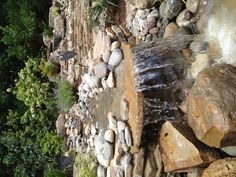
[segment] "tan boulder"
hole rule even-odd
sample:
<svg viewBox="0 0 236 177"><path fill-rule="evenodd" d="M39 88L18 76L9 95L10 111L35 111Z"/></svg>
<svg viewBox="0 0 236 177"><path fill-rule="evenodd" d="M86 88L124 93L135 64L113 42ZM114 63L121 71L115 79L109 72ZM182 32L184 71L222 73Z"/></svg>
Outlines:
<svg viewBox="0 0 236 177"><path fill-rule="evenodd" d="M221 159L214 162L207 168L203 171L203 173L201 177L235 177L236 175L236 158L224 158L226 159Z"/></svg>
<svg viewBox="0 0 236 177"><path fill-rule="evenodd" d="M230 65L224 64L220 64L206 69L199 73L195 83L190 91L190 92L183 107L187 117L189 125L193 130L199 140L212 147L218 147L235 146L236 142L231 140L236 138L236 68Z"/></svg>
<svg viewBox="0 0 236 177"><path fill-rule="evenodd" d="M162 126L160 133L160 143L162 151L162 158L164 166L164 172L183 171L187 171L191 168L197 166L203 166L217 159L218 159L218 154L211 148L198 141L190 128L186 124L182 123L177 123L166 122Z"/></svg>

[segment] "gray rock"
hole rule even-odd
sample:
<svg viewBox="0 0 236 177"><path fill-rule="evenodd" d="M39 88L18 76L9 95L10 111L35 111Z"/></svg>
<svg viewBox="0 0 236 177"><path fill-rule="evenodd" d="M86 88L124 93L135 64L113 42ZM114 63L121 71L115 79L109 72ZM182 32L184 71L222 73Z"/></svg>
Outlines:
<svg viewBox="0 0 236 177"><path fill-rule="evenodd" d="M199 5L199 0L187 0L186 4L186 8L193 13L196 13L198 9Z"/></svg>
<svg viewBox="0 0 236 177"><path fill-rule="evenodd" d="M138 9L135 15L135 18L142 19L142 20L146 19L149 13L149 12L144 9Z"/></svg>
<svg viewBox="0 0 236 177"><path fill-rule="evenodd" d="M99 78L102 78L107 76L108 74L108 67L106 63L102 62L98 63L97 66L96 64L94 69L95 75L96 76Z"/></svg>
<svg viewBox="0 0 236 177"><path fill-rule="evenodd" d="M106 142L104 138L105 132L105 130L102 130L102 132L101 130L96 138L94 143L95 147L95 153L100 154L102 154L104 147L105 142Z"/></svg>
<svg viewBox="0 0 236 177"><path fill-rule="evenodd" d="M125 144L125 133L123 129L122 131L118 131L119 139L122 144Z"/></svg>
<svg viewBox="0 0 236 177"><path fill-rule="evenodd" d="M125 140L126 144L130 147L132 146L132 137L129 129L127 125L125 129Z"/></svg>
<svg viewBox="0 0 236 177"><path fill-rule="evenodd" d="M123 98L121 99L120 108L120 114L121 118L123 121L127 121L129 118L129 104L127 100Z"/></svg>
<svg viewBox="0 0 236 177"><path fill-rule="evenodd" d="M148 31L153 28L156 27L157 22L157 18L155 17L151 17L147 18L145 21L144 19L143 25L142 25L145 31Z"/></svg>
<svg viewBox="0 0 236 177"><path fill-rule="evenodd" d="M121 43L118 41L114 41L111 45L111 51L113 51L115 49L120 48Z"/></svg>
<svg viewBox="0 0 236 177"><path fill-rule="evenodd" d="M101 165L106 168L109 166L109 161L105 159L103 155L101 154L97 154L97 159L100 165Z"/></svg>
<svg viewBox="0 0 236 177"><path fill-rule="evenodd" d="M120 131L124 131L126 126L126 123L122 121L118 121L117 123L118 133Z"/></svg>
<svg viewBox="0 0 236 177"><path fill-rule="evenodd" d="M129 150L130 149L127 144L123 143L122 145L121 143L121 146L123 150L123 151L127 153Z"/></svg>
<svg viewBox="0 0 236 177"><path fill-rule="evenodd" d="M153 17L158 18L159 16L159 14L158 9L154 8L148 15L147 18Z"/></svg>
<svg viewBox="0 0 236 177"><path fill-rule="evenodd" d="M106 81L107 86L110 88L114 88L115 86L115 80L113 72L111 71L108 76L107 80Z"/></svg>
<svg viewBox="0 0 236 177"><path fill-rule="evenodd" d="M189 26L191 22L190 21L191 18L187 18L186 16L190 16L192 15L188 13L191 13L186 9L184 10L180 13L176 19L176 22L179 27L185 26L185 27Z"/></svg>
<svg viewBox="0 0 236 177"><path fill-rule="evenodd" d="M123 57L123 54L121 50L119 49L115 49L113 50L108 62L109 67L111 67L111 69L112 69L118 65L120 65L118 64L122 61Z"/></svg>
<svg viewBox="0 0 236 177"><path fill-rule="evenodd" d="M109 163L112 159L114 155L114 152L113 145L108 142L105 142L103 146L103 153L102 153L105 159L108 160Z"/></svg>
<svg viewBox="0 0 236 177"><path fill-rule="evenodd" d="M158 38L163 38L165 31L164 27L163 29L162 27L159 31L158 36Z"/></svg>
<svg viewBox="0 0 236 177"><path fill-rule="evenodd" d="M114 131L110 129L109 129L107 130L106 131L104 137L105 140L111 143L114 143L114 139L115 135L114 137Z"/></svg>
<svg viewBox="0 0 236 177"><path fill-rule="evenodd" d="M118 130L117 129L117 122L115 118L113 117L112 113L108 113L107 119L108 117L109 128L112 129L116 134Z"/></svg>
<svg viewBox="0 0 236 177"><path fill-rule="evenodd" d="M160 16L163 17L167 18L172 19L177 16L182 9L183 5L182 1L180 0L165 0L161 5L159 10L160 12Z"/></svg>
<svg viewBox="0 0 236 177"><path fill-rule="evenodd" d="M106 177L106 170L103 166L99 165L97 171L97 177Z"/></svg>
<svg viewBox="0 0 236 177"><path fill-rule="evenodd" d="M135 17L132 21L132 25L134 30L136 30L138 31L136 32L137 34L139 30L140 32L141 28L140 23L140 19L136 18Z"/></svg>
<svg viewBox="0 0 236 177"><path fill-rule="evenodd" d="M111 51L109 50L107 50L103 53L102 58L105 63L109 63L108 62L111 55Z"/></svg>

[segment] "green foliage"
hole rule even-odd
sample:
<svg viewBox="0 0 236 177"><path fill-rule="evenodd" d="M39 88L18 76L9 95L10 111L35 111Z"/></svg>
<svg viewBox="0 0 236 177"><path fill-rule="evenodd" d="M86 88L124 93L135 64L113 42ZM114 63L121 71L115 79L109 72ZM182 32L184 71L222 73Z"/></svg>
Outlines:
<svg viewBox="0 0 236 177"><path fill-rule="evenodd" d="M56 156L56 155L61 153L63 149L62 142L60 138L54 133L52 133L46 132L41 140L42 152L43 154L47 155L47 154L51 156Z"/></svg>
<svg viewBox="0 0 236 177"><path fill-rule="evenodd" d="M76 100L75 94L74 94L72 86L69 82L69 81L64 80L60 80L57 82L58 86L56 91L57 99L57 104L59 109L65 112L66 112L72 107Z"/></svg>
<svg viewBox="0 0 236 177"><path fill-rule="evenodd" d="M65 177L65 173L62 171L57 169L52 165L51 164L49 165L48 166L44 174L44 177Z"/></svg>
<svg viewBox="0 0 236 177"><path fill-rule="evenodd" d="M90 7L88 15L89 15L89 22L92 27L100 26L104 26L107 24L105 23L110 23L114 22L114 18L113 20L114 14L113 16L115 8L118 7L117 4L118 3L117 0L111 0L113 1L107 0L91 0L92 2L92 6Z"/></svg>
<svg viewBox="0 0 236 177"><path fill-rule="evenodd" d="M43 33L44 36L51 37L53 34L53 28L49 26L48 26L45 24L43 24L44 28Z"/></svg>
<svg viewBox="0 0 236 177"><path fill-rule="evenodd" d="M8 56L13 56L21 60L25 60L27 57L27 55L32 54L32 49L31 45L32 39L34 35L36 32L36 21L33 13L28 16L23 19L21 19L25 21L21 24L17 24L19 23L7 25L3 27L0 28L1 29L3 34L1 40L7 47L6 52L7 50Z"/></svg>
<svg viewBox="0 0 236 177"><path fill-rule="evenodd" d="M77 176L75 177L96 177L96 172L97 162L95 158L95 157L90 154L82 154L82 153L77 155L75 161L75 165L77 168Z"/></svg>
<svg viewBox="0 0 236 177"><path fill-rule="evenodd" d="M12 169L8 176L26 177L43 176L43 172L46 168L48 164L54 162L56 157L62 153L63 147L62 139L59 138L54 131L55 129L55 103L53 100L53 91L46 77L41 76L40 64L46 59L43 56L39 58L29 58L24 67L20 72L18 82L17 82L13 92L17 97L25 105L25 109L20 111L10 111L7 118L7 128L0 137L0 146L4 148L5 152L2 156L2 163L8 168Z"/></svg>
<svg viewBox="0 0 236 177"><path fill-rule="evenodd" d="M59 66L56 64L49 62L45 62L40 65L41 72L43 76L49 76L47 77L53 76L58 74L59 70Z"/></svg>

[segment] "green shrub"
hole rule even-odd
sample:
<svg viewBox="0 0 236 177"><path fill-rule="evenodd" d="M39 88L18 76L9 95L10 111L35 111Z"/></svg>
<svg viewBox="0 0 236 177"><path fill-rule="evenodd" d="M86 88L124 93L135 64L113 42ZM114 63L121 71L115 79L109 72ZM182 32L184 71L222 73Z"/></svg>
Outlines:
<svg viewBox="0 0 236 177"><path fill-rule="evenodd" d="M91 155L93 154L83 154L81 153L77 155L75 161L75 165L77 168L77 176L75 177L96 177L96 172L97 162L94 156Z"/></svg>
<svg viewBox="0 0 236 177"><path fill-rule="evenodd" d="M51 164L49 165L48 166L44 173L44 177L65 177L65 173L62 171L57 169L52 165Z"/></svg>
<svg viewBox="0 0 236 177"><path fill-rule="evenodd" d="M50 77L53 76L57 75L59 72L59 66L56 64L49 62L45 62L41 64L40 67L42 75Z"/></svg>
<svg viewBox="0 0 236 177"><path fill-rule="evenodd" d="M117 5L117 0L112 0L112 2L109 0L91 0L92 4L92 5L89 9L89 22L92 27L101 26L106 26L106 23L110 23L114 22L114 13L115 7L119 7Z"/></svg>
<svg viewBox="0 0 236 177"><path fill-rule="evenodd" d="M41 61L39 60L44 60L44 57L37 58L29 58L24 67L20 72L18 81L16 82L16 86L12 91L22 103L24 106L15 110L9 111L6 122L7 128L0 133L0 153L1 157L0 162L5 166L10 169L5 176L28 177L43 176L44 169L46 168L49 163L55 162L57 156L59 156L62 152L63 147L62 140L55 133L55 125L56 115L55 102L53 96L53 90L51 85L48 81L47 78L42 76L39 68Z"/></svg>
<svg viewBox="0 0 236 177"><path fill-rule="evenodd" d="M56 91L57 99L57 104L59 109L65 112L70 111L68 110L72 107L76 100L75 94L74 94L72 86L69 81L65 80L61 80L57 82L58 86Z"/></svg>
<svg viewBox="0 0 236 177"><path fill-rule="evenodd" d="M45 26L44 28L43 35L49 37L51 37L53 34L53 28L48 26Z"/></svg>

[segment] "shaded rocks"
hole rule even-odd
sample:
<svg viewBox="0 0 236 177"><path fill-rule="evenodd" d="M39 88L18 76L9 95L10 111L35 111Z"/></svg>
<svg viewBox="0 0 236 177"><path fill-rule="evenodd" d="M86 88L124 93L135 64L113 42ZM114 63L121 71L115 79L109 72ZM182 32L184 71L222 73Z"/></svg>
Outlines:
<svg viewBox="0 0 236 177"><path fill-rule="evenodd" d="M163 17L171 19L175 17L179 14L183 7L183 4L181 0L168 0L164 1L161 5L159 11L160 9L160 16Z"/></svg>
<svg viewBox="0 0 236 177"><path fill-rule="evenodd" d="M106 141L104 137L105 135L105 130L104 130L102 131L101 131L95 141L95 150L96 154L99 164L106 168L109 166L110 162L113 157L113 144L111 144L107 141Z"/></svg>
<svg viewBox="0 0 236 177"><path fill-rule="evenodd" d="M236 94L236 72L235 67L225 64L219 64L211 67L200 72L197 78L195 83L190 92L184 105L185 111L190 127L192 128L198 139L210 146L214 147L218 147L235 146L235 142L231 140L236 136L235 131L236 133L236 116L235 112L236 108L236 104L235 100Z"/></svg>

